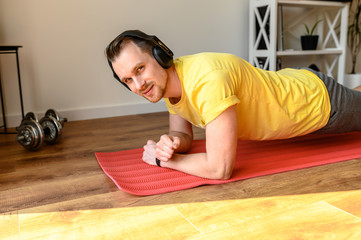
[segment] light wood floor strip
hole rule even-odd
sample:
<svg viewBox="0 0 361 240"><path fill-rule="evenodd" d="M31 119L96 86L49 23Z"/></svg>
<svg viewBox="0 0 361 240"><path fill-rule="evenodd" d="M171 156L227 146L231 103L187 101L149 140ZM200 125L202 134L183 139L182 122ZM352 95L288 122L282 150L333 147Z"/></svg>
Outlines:
<svg viewBox="0 0 361 240"><path fill-rule="evenodd" d="M5 240L18 240L19 238L19 227L18 216L17 212L11 212L13 213L0 214L0 239Z"/></svg>
<svg viewBox="0 0 361 240"><path fill-rule="evenodd" d="M29 214L22 214L19 217L22 239L118 239L168 239L170 232L175 239L183 239L199 233L195 228L178 213L174 207L169 206L167 207L153 207L125 209L117 209L78 211L55 213Z"/></svg>
<svg viewBox="0 0 361 240"><path fill-rule="evenodd" d="M212 231L194 236L189 239L326 239L359 239L361 236L361 221L355 217L340 211L332 206L321 201L313 204L306 205L290 210L277 212L273 212L268 215L261 217L239 221L242 217L241 215L236 215L228 219L229 228L224 227L218 230Z"/></svg>
<svg viewBox="0 0 361 240"><path fill-rule="evenodd" d="M200 233L202 234L202 232L188 219L180 212L179 212L177 208L175 208L178 213L187 221Z"/></svg>
<svg viewBox="0 0 361 240"><path fill-rule="evenodd" d="M344 198L333 198L331 197L326 199L325 201L333 205L334 206L343 210L350 213L351 214L360 218L361 218L361 195L358 199L358 197L355 197L355 191L351 191L346 194Z"/></svg>
<svg viewBox="0 0 361 240"><path fill-rule="evenodd" d="M354 215L351 213L347 211L337 207L325 201L322 201L322 203L327 204L331 207L333 207L338 210L355 218L357 219L355 220L361 221L361 218L355 215Z"/></svg>
<svg viewBox="0 0 361 240"><path fill-rule="evenodd" d="M6 234L7 239L14 239L18 236L17 227L19 221L21 239L135 239L271 239L359 239L361 235L361 223L360 218L334 206L324 200L329 199L361 199L361 190L357 191L298 195L206 202L139 207L55 212L31 213L20 212L17 221L17 214L0 214L0 229L10 229Z"/></svg>

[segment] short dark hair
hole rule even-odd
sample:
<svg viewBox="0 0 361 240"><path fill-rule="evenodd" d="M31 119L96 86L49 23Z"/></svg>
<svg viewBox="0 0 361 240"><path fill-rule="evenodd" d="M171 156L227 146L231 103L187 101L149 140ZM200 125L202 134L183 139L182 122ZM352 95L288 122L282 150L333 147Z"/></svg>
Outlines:
<svg viewBox="0 0 361 240"><path fill-rule="evenodd" d="M138 46L142 51L152 55L152 50L154 46L151 42L142 38L135 36L130 36L128 35L124 36L120 34L111 42L109 44L106 48L105 53L107 58L109 62L114 62L115 60L120 54L124 46L130 42L132 42ZM140 33L144 33L138 30L133 30Z"/></svg>

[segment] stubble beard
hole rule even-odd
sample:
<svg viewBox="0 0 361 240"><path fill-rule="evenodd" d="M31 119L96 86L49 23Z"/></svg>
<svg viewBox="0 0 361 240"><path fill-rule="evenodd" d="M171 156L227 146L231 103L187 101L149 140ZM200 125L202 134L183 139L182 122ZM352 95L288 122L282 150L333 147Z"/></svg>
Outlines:
<svg viewBox="0 0 361 240"><path fill-rule="evenodd" d="M166 82L164 88L163 88L158 85L159 86L154 85L153 88L154 88L153 91L158 90L159 90L156 94L158 95L154 95L150 97L152 98L147 98L145 97L147 100L153 103L157 103L159 101L164 97L166 89L167 89L168 79L167 77ZM155 89L156 88L158 89Z"/></svg>

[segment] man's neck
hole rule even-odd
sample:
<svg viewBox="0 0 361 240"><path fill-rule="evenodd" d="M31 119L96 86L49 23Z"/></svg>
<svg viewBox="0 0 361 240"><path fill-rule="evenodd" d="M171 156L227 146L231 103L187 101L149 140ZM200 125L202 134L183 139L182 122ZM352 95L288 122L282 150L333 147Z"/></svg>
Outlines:
<svg viewBox="0 0 361 240"><path fill-rule="evenodd" d="M174 64L173 66L166 70L168 74L168 81L166 91L164 96L165 98L169 98L172 103L174 104L178 102L181 98L182 94L182 89L181 85L180 80L177 73Z"/></svg>

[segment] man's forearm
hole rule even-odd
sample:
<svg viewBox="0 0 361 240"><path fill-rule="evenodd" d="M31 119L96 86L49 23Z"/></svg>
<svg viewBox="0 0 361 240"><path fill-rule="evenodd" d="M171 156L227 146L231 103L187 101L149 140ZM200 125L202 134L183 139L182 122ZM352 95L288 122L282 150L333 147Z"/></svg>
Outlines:
<svg viewBox="0 0 361 240"><path fill-rule="evenodd" d="M215 164L207 158L207 153L197 153L195 154L174 154L172 159L167 162L161 162L161 166L164 167L169 168L187 173L192 175L210 179L229 179L233 170L233 166L228 166L220 164Z"/></svg>

